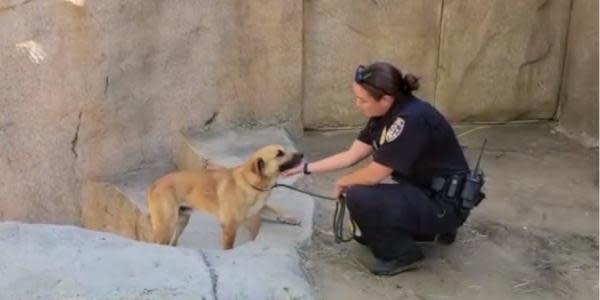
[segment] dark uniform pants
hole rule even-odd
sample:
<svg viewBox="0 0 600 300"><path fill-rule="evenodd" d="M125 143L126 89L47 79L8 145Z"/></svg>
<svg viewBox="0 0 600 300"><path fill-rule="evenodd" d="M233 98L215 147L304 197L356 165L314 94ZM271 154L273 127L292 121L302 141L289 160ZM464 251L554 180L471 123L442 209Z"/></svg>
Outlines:
<svg viewBox="0 0 600 300"><path fill-rule="evenodd" d="M380 184L372 186L352 186L346 192L346 203L352 219L358 226L361 232L361 242L371 248L374 255L379 258L385 260L396 259L412 255L420 250L412 238L417 235L431 235L450 232L454 230L462 224L453 208L448 204L439 204L429 198L423 190L407 182L400 182L396 184Z"/></svg>

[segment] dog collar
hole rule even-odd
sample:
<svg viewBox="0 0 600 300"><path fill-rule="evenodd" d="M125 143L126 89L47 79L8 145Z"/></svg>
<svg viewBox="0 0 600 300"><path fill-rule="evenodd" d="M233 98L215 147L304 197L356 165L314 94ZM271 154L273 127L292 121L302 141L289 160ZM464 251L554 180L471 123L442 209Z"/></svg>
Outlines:
<svg viewBox="0 0 600 300"><path fill-rule="evenodd" d="M271 188L267 189L263 189L256 186L252 184L248 183L251 187L258 191L263 192L267 192L271 190Z"/></svg>

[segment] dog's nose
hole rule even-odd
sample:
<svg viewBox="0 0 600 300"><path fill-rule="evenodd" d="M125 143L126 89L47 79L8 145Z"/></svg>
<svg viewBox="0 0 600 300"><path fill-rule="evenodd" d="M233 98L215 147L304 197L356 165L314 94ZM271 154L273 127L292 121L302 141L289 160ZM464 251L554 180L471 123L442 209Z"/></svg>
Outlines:
<svg viewBox="0 0 600 300"><path fill-rule="evenodd" d="M303 159L304 156L303 153L299 153L297 154L301 160L302 159Z"/></svg>

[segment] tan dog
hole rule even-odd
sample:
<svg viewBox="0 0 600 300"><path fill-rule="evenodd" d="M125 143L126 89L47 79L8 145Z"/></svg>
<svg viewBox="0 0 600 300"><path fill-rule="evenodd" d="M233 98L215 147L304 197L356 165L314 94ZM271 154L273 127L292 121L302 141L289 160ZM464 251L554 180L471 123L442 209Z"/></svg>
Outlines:
<svg viewBox="0 0 600 300"><path fill-rule="evenodd" d="M180 236L188 222L193 209L204 211L217 217L220 221L222 228L223 247L230 250L233 246L238 228L243 225L249 230L251 238L255 240L261 225L261 212L273 213L277 214L277 220L285 223L300 224L297 220L290 218L284 218L274 209L266 205L266 201L277 178L281 172L296 166L301 162L303 155L296 153L286 153L281 145L268 145L255 152L250 159L238 167L195 171L180 171L168 174L160 178L149 187L148 194L148 204L155 242L161 244L176 245Z"/></svg>

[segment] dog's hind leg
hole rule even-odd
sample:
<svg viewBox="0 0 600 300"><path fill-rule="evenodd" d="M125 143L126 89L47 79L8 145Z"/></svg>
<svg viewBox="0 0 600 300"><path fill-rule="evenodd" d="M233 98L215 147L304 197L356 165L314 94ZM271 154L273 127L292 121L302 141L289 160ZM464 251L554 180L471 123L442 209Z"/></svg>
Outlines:
<svg viewBox="0 0 600 300"><path fill-rule="evenodd" d="M148 193L148 203L151 223L153 231L153 238L155 243L166 245L170 244L177 229L178 209L172 190L155 190Z"/></svg>
<svg viewBox="0 0 600 300"><path fill-rule="evenodd" d="M244 228L245 226L248 230L250 234L250 238L254 241L259 232L260 226L261 228L262 221L260 213L258 213L254 215L249 217L244 223Z"/></svg>
<svg viewBox="0 0 600 300"><path fill-rule="evenodd" d="M191 218L192 209L188 207L181 206L178 210L177 223L175 231L173 234L169 243L169 245L173 246L177 246L179 238L183 232L183 231L189 222L190 216Z"/></svg>

